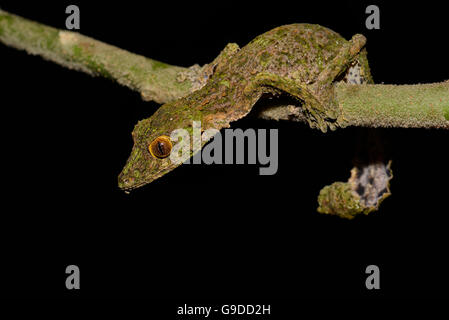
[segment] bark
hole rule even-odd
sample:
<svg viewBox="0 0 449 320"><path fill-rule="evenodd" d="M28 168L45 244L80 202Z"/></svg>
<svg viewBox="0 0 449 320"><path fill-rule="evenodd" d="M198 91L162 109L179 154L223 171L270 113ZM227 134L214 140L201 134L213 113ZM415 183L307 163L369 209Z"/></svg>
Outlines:
<svg viewBox="0 0 449 320"><path fill-rule="evenodd" d="M177 81L180 72L185 72L189 69L167 64L132 53L74 32L60 30L34 22L0 10L0 41L9 46L26 51L30 54L37 55L71 69L82 71L92 75L105 77L116 81L120 84L139 92L144 100L162 103L176 99L190 92L191 86L191 81Z"/></svg>

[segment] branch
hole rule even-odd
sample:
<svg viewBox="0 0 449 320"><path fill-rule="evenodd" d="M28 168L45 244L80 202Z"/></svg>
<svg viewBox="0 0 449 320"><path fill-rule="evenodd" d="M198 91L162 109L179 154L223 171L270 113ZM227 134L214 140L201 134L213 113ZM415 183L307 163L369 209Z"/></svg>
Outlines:
<svg viewBox="0 0 449 320"><path fill-rule="evenodd" d="M385 85L381 84L373 85L346 85L340 84L336 86L336 99L340 105L342 112L342 124L358 126L373 127L436 128L449 129L449 80L444 82L431 84L401 85Z"/></svg>
<svg viewBox="0 0 449 320"><path fill-rule="evenodd" d="M431 84L399 85L370 84L356 85L340 83L335 86L335 99L339 106L341 111L337 124L341 127L351 126L372 127L423 128L430 128L449 129L449 80L444 82ZM257 113L259 117L269 120L289 120L305 122L306 118L298 106L290 105L283 105L270 104L261 106Z"/></svg>
<svg viewBox="0 0 449 320"><path fill-rule="evenodd" d="M152 100L159 103L163 103L180 98L190 92L192 85L190 81L177 81L180 72L185 72L189 69L170 65L135 54L90 38L74 32L60 30L34 22L0 10L0 41L9 46L26 51L30 54L37 55L71 69L82 71L92 75L99 75L116 81L120 84L139 92L145 101Z"/></svg>

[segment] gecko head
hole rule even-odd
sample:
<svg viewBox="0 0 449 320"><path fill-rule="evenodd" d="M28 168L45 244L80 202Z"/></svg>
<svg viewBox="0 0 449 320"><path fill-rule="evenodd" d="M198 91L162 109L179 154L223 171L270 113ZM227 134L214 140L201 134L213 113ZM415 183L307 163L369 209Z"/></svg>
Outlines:
<svg viewBox="0 0 449 320"><path fill-rule="evenodd" d="M149 118L139 121L134 128L132 134L134 144L130 155L123 169L118 178L118 184L121 189L127 191L138 188L159 178L179 166L187 160L211 139L217 130L229 126L229 122L247 115L238 108L236 112L229 112L229 105L222 102L227 90L227 85L219 85L211 81L202 88L193 92L189 95L169 103L163 105ZM239 106L236 101L235 106Z"/></svg>
<svg viewBox="0 0 449 320"><path fill-rule="evenodd" d="M172 144L169 137L165 135L161 135L153 138L151 133L147 139L141 139L144 137L141 137L135 141L130 155L125 166L120 174L118 183L120 188L124 190L129 190L137 188L151 182L158 177L163 174L164 170L170 166L170 161L168 158L171 152Z"/></svg>
<svg viewBox="0 0 449 320"><path fill-rule="evenodd" d="M132 133L133 141L133 147L130 155L118 178L118 184L120 189L127 191L140 187L153 181L174 169L182 163L182 161L174 161L172 154L176 148L180 148L191 139L184 141L172 141L170 137L175 129L184 129L184 132L192 133L192 113L185 114L189 108L185 108L186 104L181 102L168 104L162 106L149 118L139 121L135 126Z"/></svg>
<svg viewBox="0 0 449 320"><path fill-rule="evenodd" d="M135 127L132 134L134 143L131 153L118 179L118 185L123 190L129 190L134 189L149 183L166 173L174 169L175 165L170 159L170 155L173 148L173 144L170 138L170 132L163 130L153 130L151 124L151 118L139 122Z"/></svg>

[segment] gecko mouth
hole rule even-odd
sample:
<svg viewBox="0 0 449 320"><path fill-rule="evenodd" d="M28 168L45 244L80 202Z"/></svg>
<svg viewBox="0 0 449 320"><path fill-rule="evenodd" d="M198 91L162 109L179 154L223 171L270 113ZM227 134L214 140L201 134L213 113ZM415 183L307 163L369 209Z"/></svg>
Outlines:
<svg viewBox="0 0 449 320"><path fill-rule="evenodd" d="M119 180L119 181L118 185L120 189L126 192L128 192L132 190L136 189L146 184L147 183L141 183L128 185L129 183L133 183L128 181L130 180Z"/></svg>
<svg viewBox="0 0 449 320"><path fill-rule="evenodd" d="M173 170L173 167L168 167L164 169L150 175L141 176L140 179L138 179L132 176L130 177L124 177L123 171L119 176L118 179L118 184L119 188L127 193L132 190L137 189L154 181Z"/></svg>
<svg viewBox="0 0 449 320"><path fill-rule="evenodd" d="M120 189L128 193L128 192L141 187L153 181L158 178L156 176L151 179L146 180L136 181L134 177L126 178L122 178L120 174L118 181L118 185Z"/></svg>
<svg viewBox="0 0 449 320"><path fill-rule="evenodd" d="M133 176L125 175L123 172L119 175L118 180L118 187L122 190L126 192L139 188L148 183L149 183L148 180L137 179L137 178Z"/></svg>

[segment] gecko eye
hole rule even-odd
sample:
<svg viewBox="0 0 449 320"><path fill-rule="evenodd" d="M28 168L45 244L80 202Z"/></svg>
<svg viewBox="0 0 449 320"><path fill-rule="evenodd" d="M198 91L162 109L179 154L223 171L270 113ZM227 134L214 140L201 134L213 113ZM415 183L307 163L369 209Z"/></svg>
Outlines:
<svg viewBox="0 0 449 320"><path fill-rule="evenodd" d="M161 159L168 157L170 155L172 147L172 144L169 137L164 135L162 135L153 140L150 144L148 148L152 156L156 158Z"/></svg>

